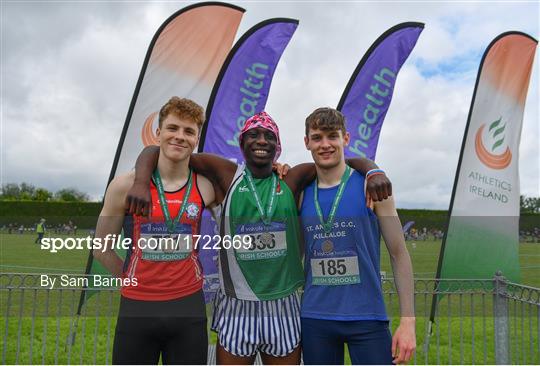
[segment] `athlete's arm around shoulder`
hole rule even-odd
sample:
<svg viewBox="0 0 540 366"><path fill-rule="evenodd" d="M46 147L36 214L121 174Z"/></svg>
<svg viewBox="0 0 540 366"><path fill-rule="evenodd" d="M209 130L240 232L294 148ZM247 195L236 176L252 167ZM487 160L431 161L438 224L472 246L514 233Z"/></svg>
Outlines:
<svg viewBox="0 0 540 366"><path fill-rule="evenodd" d="M346 163L352 168L361 173L367 179L366 186L367 196L375 202L384 200L392 195L392 185L390 181L382 171L378 174L367 177L368 171L379 169L379 167L372 160L361 157L351 158L346 159Z"/></svg>
<svg viewBox="0 0 540 366"><path fill-rule="evenodd" d="M314 163L303 163L295 166L288 170L287 174L283 178L284 181L291 190L295 199L296 205L299 205L300 196L305 187L315 179L317 174L316 168Z"/></svg>
<svg viewBox="0 0 540 366"><path fill-rule="evenodd" d="M394 278L399 300L401 317L399 326L394 333L392 340L392 354L394 358L394 362L397 364L409 361L415 350L416 346L415 325L414 302L414 285L412 265L410 257L406 247L401 224L396 210L393 195L386 200L374 203L374 210L377 216L383 237L390 256Z"/></svg>
<svg viewBox="0 0 540 366"><path fill-rule="evenodd" d="M160 150L159 146L151 145L144 148L137 158L135 166L135 172L133 182L125 198L125 207L128 214L148 216L150 212L151 198L149 186L153 172L157 165Z"/></svg>
<svg viewBox="0 0 540 366"><path fill-rule="evenodd" d="M139 214L147 217L150 213L151 200L149 186L152 174L157 165L160 148L157 146L147 146L141 153L137 159L135 167L135 178L133 184L129 189L126 199L126 209L128 214ZM223 199L234 176L237 166L236 164L228 160L213 154L191 154L189 166L197 173L206 176L214 187L215 193L215 202L220 203Z"/></svg>
<svg viewBox="0 0 540 366"><path fill-rule="evenodd" d="M125 175L119 176L112 180L107 189L102 210L98 219L95 235L95 238L101 239L101 243L105 243L106 235L120 234L124 220L125 208L125 201L127 193L134 181L135 173L132 172ZM122 271L123 261L112 248L107 246L102 249L93 249L94 258L101 262L106 269L114 276L118 277L122 277Z"/></svg>
<svg viewBox="0 0 540 366"><path fill-rule="evenodd" d="M215 191L215 202L218 204L222 202L231 184L237 169L238 165L231 161L214 154L204 153L191 154L189 165L195 172L202 175L208 179L213 186Z"/></svg>
<svg viewBox="0 0 540 366"><path fill-rule="evenodd" d="M307 185L309 185L315 179L317 174L315 163L302 163L288 170L287 175L283 178L293 193L293 194L298 205L300 194ZM371 177L366 184L367 195L374 201L381 201L386 199L392 195L392 188L390 180L383 174ZM365 158L353 158L345 160L348 165L365 176L371 170L379 168L373 161Z"/></svg>
<svg viewBox="0 0 540 366"><path fill-rule="evenodd" d="M213 185L206 177L202 175L197 175L197 182L198 188L204 202L205 207L212 208L216 205L216 197L215 190Z"/></svg>

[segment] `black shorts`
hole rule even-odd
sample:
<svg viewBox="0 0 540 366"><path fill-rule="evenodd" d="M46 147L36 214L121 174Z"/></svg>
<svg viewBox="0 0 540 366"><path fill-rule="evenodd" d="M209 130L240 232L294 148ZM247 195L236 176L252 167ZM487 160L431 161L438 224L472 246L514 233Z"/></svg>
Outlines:
<svg viewBox="0 0 540 366"><path fill-rule="evenodd" d="M113 353L113 364L158 364L161 355L163 364L207 364L208 340L206 313L203 292L200 291L194 294L178 299L166 301L144 301L121 298L119 314L115 334Z"/></svg>

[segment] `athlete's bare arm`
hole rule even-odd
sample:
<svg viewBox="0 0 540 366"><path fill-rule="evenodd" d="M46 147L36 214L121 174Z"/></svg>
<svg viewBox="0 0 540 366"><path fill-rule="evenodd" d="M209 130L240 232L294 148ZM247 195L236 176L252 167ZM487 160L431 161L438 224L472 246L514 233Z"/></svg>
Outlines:
<svg viewBox="0 0 540 366"><path fill-rule="evenodd" d="M314 163L303 163L289 169L287 175L283 178L293 193L296 201L298 204L300 195L304 188L316 178L316 168ZM367 183L366 190L370 198L375 202L384 200L392 195L392 185L389 179L384 175L376 175L371 177ZM346 159L346 163L354 169L364 175L370 170L379 168L372 160L364 158L353 158L351 159Z"/></svg>
<svg viewBox="0 0 540 366"><path fill-rule="evenodd" d="M415 325L414 302L414 290L413 273L411 260L405 244L401 223L397 214L393 197L387 200L375 203L374 209L379 221L381 231L389 253L396 287L399 300L401 317L399 326L394 333L392 341L392 354L396 364L403 363L409 361L415 350L416 346Z"/></svg>
<svg viewBox="0 0 540 366"><path fill-rule="evenodd" d="M204 176L213 184L216 195L216 203L218 204L222 202L233 180L238 165L231 161L214 154L203 153L191 154L189 165L195 172Z"/></svg>
<svg viewBox="0 0 540 366"><path fill-rule="evenodd" d="M205 205L205 206L209 208L213 208L216 204L216 197L214 187L212 183L205 177L201 175L197 175L197 184Z"/></svg>
<svg viewBox="0 0 540 366"><path fill-rule="evenodd" d="M135 177L133 185L129 190L126 199L126 212L129 214L136 214L148 216L151 203L151 199L149 185L153 171L155 170L159 156L159 146L147 146L141 153L137 159L135 169ZM215 154L192 154L190 158L190 167L197 173L206 177L213 186L215 193L214 199L211 200L213 204L220 203L223 199L234 176L237 166L235 163L216 155ZM203 198L207 201L203 193Z"/></svg>
<svg viewBox="0 0 540 366"><path fill-rule="evenodd" d="M380 175L375 175L370 178L367 183L366 188L369 197L375 202L386 200L390 196L392 195L392 184L385 174ZM352 158L346 159L346 163L352 168L356 170L365 176L370 170L379 168L372 160L365 158Z"/></svg>
<svg viewBox="0 0 540 366"><path fill-rule="evenodd" d="M134 172L114 178L109 185L105 196L104 205L98 219L95 236L97 238L101 238L103 244L107 235L120 234L124 220L125 208L125 200L128 189L132 186L134 179ZM123 261L111 247L107 247L104 251L100 249L93 250L93 255L113 276L120 277L122 276Z"/></svg>
<svg viewBox="0 0 540 366"><path fill-rule="evenodd" d="M135 175L134 182L127 195L125 202L126 213L134 215L139 215L148 216L150 212L151 202L151 196L149 186L152 175L157 165L160 150L159 146L150 145L144 148L142 152L138 156L135 167Z"/></svg>
<svg viewBox="0 0 540 366"><path fill-rule="evenodd" d="M303 163L299 164L288 170L287 174L283 178L283 179L294 195L295 201L298 205L300 194L306 186L315 179L317 174L316 169L314 163Z"/></svg>

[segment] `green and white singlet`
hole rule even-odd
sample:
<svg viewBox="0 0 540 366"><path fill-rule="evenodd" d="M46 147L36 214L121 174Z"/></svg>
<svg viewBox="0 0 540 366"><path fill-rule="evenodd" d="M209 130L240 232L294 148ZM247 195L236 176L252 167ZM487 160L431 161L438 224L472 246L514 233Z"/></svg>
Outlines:
<svg viewBox="0 0 540 366"><path fill-rule="evenodd" d="M243 237L249 234L252 246L243 246L239 249L221 247L219 257L219 268L221 289L228 296L244 300L273 300L283 298L291 294L303 285L304 277L300 253L300 230L295 202L292 192L285 182L273 176L262 179L251 178L259 196L262 208L265 214L269 206L274 206L268 219L264 222L254 194L250 188L245 165L240 165L237 170L235 176L222 205L220 224L222 237L238 235ZM275 202L271 205L272 195ZM271 194L275 186L275 195Z"/></svg>

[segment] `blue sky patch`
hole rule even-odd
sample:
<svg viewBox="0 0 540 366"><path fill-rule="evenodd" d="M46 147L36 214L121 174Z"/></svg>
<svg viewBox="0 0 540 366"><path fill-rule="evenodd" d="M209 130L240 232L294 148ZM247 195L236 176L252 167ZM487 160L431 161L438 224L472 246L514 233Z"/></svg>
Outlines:
<svg viewBox="0 0 540 366"><path fill-rule="evenodd" d="M471 74L475 76L477 72L483 52L484 51L479 49L477 50L473 50L467 53L436 63L429 62L421 58L416 59L414 63L423 77L427 79L434 77L442 77L450 80L458 78L463 78L463 74Z"/></svg>

